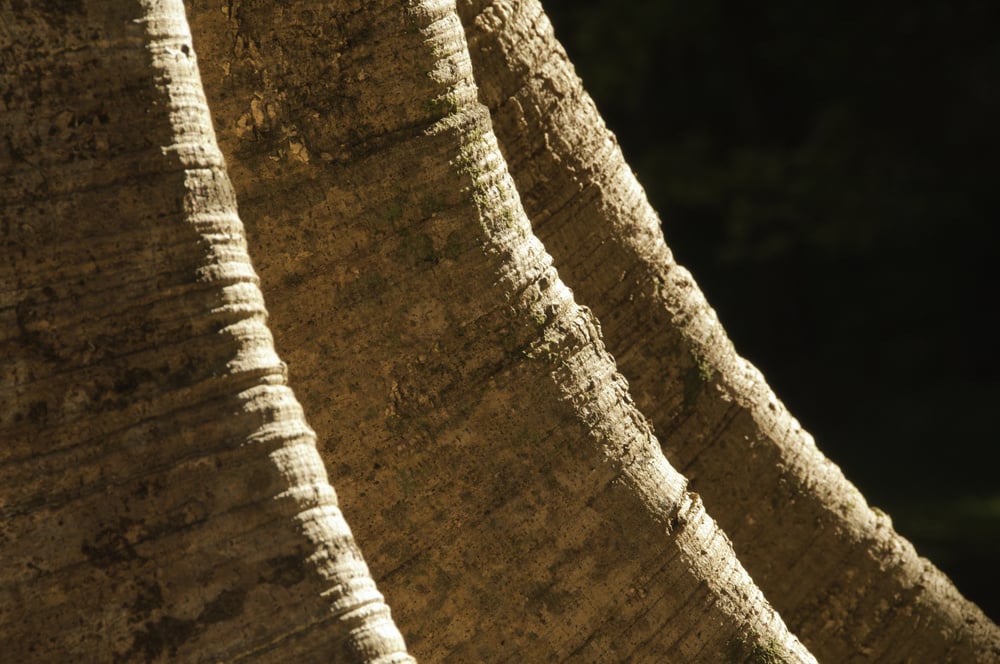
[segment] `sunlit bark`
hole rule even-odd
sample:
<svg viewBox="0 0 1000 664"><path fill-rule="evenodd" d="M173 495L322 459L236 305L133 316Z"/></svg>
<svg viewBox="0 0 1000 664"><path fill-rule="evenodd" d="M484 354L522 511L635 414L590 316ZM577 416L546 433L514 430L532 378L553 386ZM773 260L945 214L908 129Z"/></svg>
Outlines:
<svg viewBox="0 0 1000 664"><path fill-rule="evenodd" d="M761 374L738 355L689 273L675 263L663 239L658 219L558 43L538 1L459 0L478 84L533 228L552 255L565 281L602 321L606 340L642 411L651 418L669 461L687 476L730 537L741 560L784 618L821 661L842 662L855 658L879 661L994 661L1000 657L1000 633L995 625L957 592L948 579L893 531L888 517L870 511L863 497L817 449L812 439L772 393Z"/></svg>
<svg viewBox="0 0 1000 664"><path fill-rule="evenodd" d="M648 425L634 408L589 312L576 305L529 226L474 87L462 28L451 2L392 3L234 2L230 13L190 6L197 47L206 63L204 79L272 312L278 346L289 359L291 377L325 445L322 452L350 511L351 521L413 651L428 660L607 661L671 658L680 661L743 661L765 653L782 653L790 661L812 661L744 573L725 538L664 459Z"/></svg>
<svg viewBox="0 0 1000 664"><path fill-rule="evenodd" d="M3 661L279 661L412 662L338 508L315 444L272 346L264 305L247 253L232 191L214 138L180 1L30 5L0 9L0 131L0 231L3 237L0 282L0 647Z"/></svg>

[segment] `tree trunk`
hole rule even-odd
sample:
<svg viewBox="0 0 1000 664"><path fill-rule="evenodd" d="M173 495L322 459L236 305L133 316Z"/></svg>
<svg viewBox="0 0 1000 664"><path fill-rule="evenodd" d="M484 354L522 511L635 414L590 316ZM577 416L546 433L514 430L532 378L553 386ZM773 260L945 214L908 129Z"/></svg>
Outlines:
<svg viewBox="0 0 1000 664"><path fill-rule="evenodd" d="M741 560L789 625L822 661L996 661L1000 656L1000 632L979 609L961 597L947 578L893 531L888 517L870 510L862 496L817 449L812 439L777 400L758 371L735 353L716 317L686 270L676 265L662 238L659 221L571 67L538 1L459 0L481 97L490 109L496 133L534 230L554 257L565 281L601 318L607 343L643 412L651 416L668 459L689 478L730 537Z"/></svg>
<svg viewBox="0 0 1000 664"><path fill-rule="evenodd" d="M453 3L305 3L232 2L228 15L191 3L192 24L206 67L204 79L272 312L278 347L288 350L291 375L321 436L323 455L347 503L359 506L351 520L414 651L427 660L606 660L667 658L685 661L812 661L742 570L725 538L663 457L646 421L635 410L589 312L575 304L529 227L473 84L465 40Z"/></svg>
<svg viewBox="0 0 1000 664"><path fill-rule="evenodd" d="M411 662L340 512L298 403L285 383L284 368L273 350L263 303L245 248L242 228L207 111L180 1L23 5L0 21L0 128L0 228L4 237L0 305L0 569L0 631L5 661L288 661Z"/></svg>

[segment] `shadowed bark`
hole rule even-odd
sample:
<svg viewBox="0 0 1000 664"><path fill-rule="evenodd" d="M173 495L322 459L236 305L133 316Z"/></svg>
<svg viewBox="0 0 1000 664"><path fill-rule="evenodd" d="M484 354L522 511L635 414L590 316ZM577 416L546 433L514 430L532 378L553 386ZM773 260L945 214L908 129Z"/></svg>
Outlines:
<svg viewBox="0 0 1000 664"><path fill-rule="evenodd" d="M892 529L888 516L869 509L863 497L817 449L812 439L777 400L758 371L738 355L689 273L675 263L663 240L658 219L590 98L585 94L538 1L459 0L481 97L490 109L498 139L534 229L581 302L591 305L603 324L606 340L642 411L652 419L668 459L688 477L731 538L741 560L791 626L822 661L993 661L1000 657L1000 631L979 609L961 597L950 581Z"/></svg>
<svg viewBox="0 0 1000 664"><path fill-rule="evenodd" d="M221 8L191 0L190 9L213 113L209 117L179 1L1 7L0 226L5 242L0 309L0 515L0 630L14 659L205 660L412 661L337 506L322 463L336 476L372 565L416 651L431 660L549 660L814 661L746 574L724 535L659 449L685 470L731 530L741 556L825 661L991 660L1000 654L996 629L872 510L775 399L757 371L738 357L688 273L673 263L645 197L575 77L537 2L464 3L468 38L452 2L231 2ZM322 462L273 345L230 184L211 127L214 119L233 177L283 353L322 442ZM658 441L606 349L598 320L564 286L528 217L571 285L597 312L639 402L663 434ZM493 135L490 112L513 176Z"/></svg>
<svg viewBox="0 0 1000 664"><path fill-rule="evenodd" d="M604 661L669 657L684 661L751 661L769 652L792 661L812 661L746 576L721 533L663 457L646 421L635 410L591 314L575 304L528 225L473 83L463 31L452 3L304 3L233 2L229 14L190 5L197 49L208 63L203 76L272 312L279 347L287 350L292 378L324 442L322 452L347 503L359 506L350 519L414 652L428 660Z"/></svg>
<svg viewBox="0 0 1000 664"><path fill-rule="evenodd" d="M5 661L279 661L412 662L340 512L300 406L285 382L285 368L273 351L264 305L247 254L233 195L210 125L182 5L170 1L24 5L0 8L0 130L0 228L3 234L0 311L0 631Z"/></svg>

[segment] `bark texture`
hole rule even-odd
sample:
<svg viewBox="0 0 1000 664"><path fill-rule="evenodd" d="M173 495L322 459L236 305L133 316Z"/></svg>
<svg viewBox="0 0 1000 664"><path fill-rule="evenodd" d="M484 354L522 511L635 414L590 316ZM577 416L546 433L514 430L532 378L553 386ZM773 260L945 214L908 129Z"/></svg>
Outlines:
<svg viewBox="0 0 1000 664"><path fill-rule="evenodd" d="M730 537L741 560L793 630L822 661L997 661L1000 657L1000 631L979 609L961 597L947 578L892 529L888 516L874 511L780 403L757 370L739 356L688 272L676 264L662 237L658 219L590 98L586 95L537 0L459 0L482 101L490 108L496 134L531 223L580 301L591 306L603 323L605 338L642 411L651 417L669 461L687 476Z"/></svg>
<svg viewBox="0 0 1000 664"><path fill-rule="evenodd" d="M324 444L321 449L347 503L359 506L350 518L415 653L431 661L611 661L671 658L680 661L813 661L768 605L734 557L728 541L663 457L646 420L636 411L589 311L576 305L528 224L476 92L463 33L453 2L235 2L225 12L193 1L189 6L197 44L206 62L204 80L272 311L278 346L287 350L291 374Z"/></svg>
<svg viewBox="0 0 1000 664"><path fill-rule="evenodd" d="M285 368L273 351L264 305L246 250L233 195L210 124L181 2L4 3L0 10L0 218L4 246L0 266L0 578L0 636L5 661L279 661L412 662L337 506L310 429L285 379Z"/></svg>

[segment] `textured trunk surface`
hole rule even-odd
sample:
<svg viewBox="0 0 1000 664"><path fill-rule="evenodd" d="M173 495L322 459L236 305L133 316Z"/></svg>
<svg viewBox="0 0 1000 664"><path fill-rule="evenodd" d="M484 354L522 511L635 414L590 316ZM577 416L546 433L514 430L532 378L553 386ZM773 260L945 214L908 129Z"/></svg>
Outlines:
<svg viewBox="0 0 1000 664"><path fill-rule="evenodd" d="M733 542L740 559L794 631L822 661L997 661L1000 657L1000 632L979 609L961 597L948 579L893 530L887 516L870 510L864 499L777 400L758 371L735 353L716 317L687 271L677 265L664 243L658 219L558 43L538 1L459 0L481 97L490 109L496 133L532 225L580 301L592 307L603 324L605 338L642 411L651 417L669 461L690 479Z"/></svg>
<svg viewBox="0 0 1000 664"><path fill-rule="evenodd" d="M341 515L310 431L272 347L256 276L246 255L243 231L208 117L181 2L94 2L66 8L60 3L18 4L16 16L7 5L0 12L0 193L0 285L0 637L4 661L293 661L412 662Z"/></svg>
<svg viewBox="0 0 1000 664"><path fill-rule="evenodd" d="M575 304L527 222L473 84L465 39L453 3L236 2L222 13L216 5L189 4L208 94L272 312L277 343L289 360L291 375L322 441L321 453L334 475L356 531L414 652L430 661L619 661L627 659L694 661L813 661L769 606L734 557L728 541L663 457L647 423L635 410L589 312Z"/></svg>

